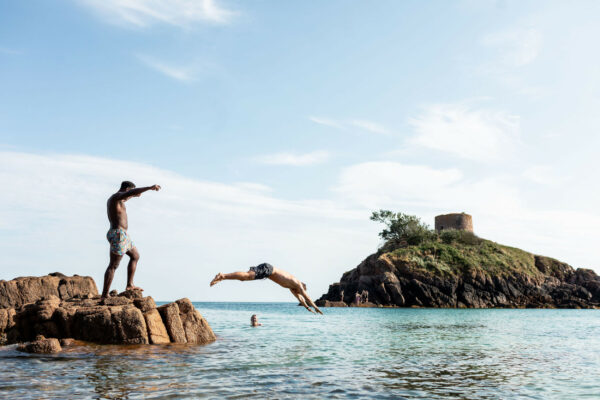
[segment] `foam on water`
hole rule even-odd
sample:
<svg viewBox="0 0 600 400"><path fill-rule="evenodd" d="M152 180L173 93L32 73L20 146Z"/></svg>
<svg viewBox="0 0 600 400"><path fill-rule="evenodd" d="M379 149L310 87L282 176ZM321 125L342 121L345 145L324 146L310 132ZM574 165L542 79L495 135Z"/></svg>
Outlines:
<svg viewBox="0 0 600 400"><path fill-rule="evenodd" d="M183 398L195 397L218 398L340 398L506 399L511 398L549 399L600 398L600 310L471 310L415 309L324 309L325 316L313 315L291 303L194 303L219 336L217 342L204 346L169 345L165 346L90 346L70 348L56 356L29 355L17 352L14 346L0 347L0 397L25 398ZM250 315L256 313L263 326L255 328L249 326Z"/></svg>

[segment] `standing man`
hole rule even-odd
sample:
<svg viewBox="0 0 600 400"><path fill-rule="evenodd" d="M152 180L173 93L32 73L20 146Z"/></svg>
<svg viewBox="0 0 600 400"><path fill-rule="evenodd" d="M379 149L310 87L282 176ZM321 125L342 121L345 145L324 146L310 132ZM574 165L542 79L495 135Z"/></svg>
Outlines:
<svg viewBox="0 0 600 400"><path fill-rule="evenodd" d="M123 181L120 190L109 198L107 202L107 213L110 224L110 228L107 234L107 239L110 244L110 262L104 277L104 283L101 300L106 299L116 270L124 254L128 255L130 259L128 265L126 290L136 289L144 290L133 285L133 279L139 257L139 253L127 232L128 226L128 221L125 202L133 197L138 197L143 193L149 190L153 190L157 191L161 189L160 185L155 185L147 187L137 188L131 181Z"/></svg>

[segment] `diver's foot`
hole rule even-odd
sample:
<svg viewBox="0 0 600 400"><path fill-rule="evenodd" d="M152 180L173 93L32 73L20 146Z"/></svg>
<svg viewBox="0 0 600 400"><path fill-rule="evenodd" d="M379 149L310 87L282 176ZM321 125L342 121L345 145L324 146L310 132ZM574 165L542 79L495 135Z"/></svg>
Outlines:
<svg viewBox="0 0 600 400"><path fill-rule="evenodd" d="M211 287L215 285L217 283L223 280L224 279L224 275L222 273L218 273L211 282L210 285Z"/></svg>
<svg viewBox="0 0 600 400"><path fill-rule="evenodd" d="M143 291L143 289L139 287L133 285L129 285L126 287L126 291L132 290L136 290Z"/></svg>

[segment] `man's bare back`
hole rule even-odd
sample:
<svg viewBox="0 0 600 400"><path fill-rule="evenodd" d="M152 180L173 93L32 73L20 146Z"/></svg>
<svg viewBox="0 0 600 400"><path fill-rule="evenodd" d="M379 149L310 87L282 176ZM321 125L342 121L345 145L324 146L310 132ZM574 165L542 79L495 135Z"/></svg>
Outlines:
<svg viewBox="0 0 600 400"><path fill-rule="evenodd" d="M294 276L286 271L274 267L269 264L264 263L255 267L251 267L249 271L245 272L241 271L225 274L221 273L217 274L210 284L211 287L223 280L238 280L242 281L268 278L283 287L289 289L292 293L307 310L313 313L315 312L309 307L313 307L318 313L323 314L321 311L311 299L306 291L306 285Z"/></svg>

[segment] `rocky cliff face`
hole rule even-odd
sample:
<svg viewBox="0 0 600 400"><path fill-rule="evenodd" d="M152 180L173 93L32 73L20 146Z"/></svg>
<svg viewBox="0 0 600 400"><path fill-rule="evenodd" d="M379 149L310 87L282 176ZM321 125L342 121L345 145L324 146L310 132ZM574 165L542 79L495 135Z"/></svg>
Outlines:
<svg viewBox="0 0 600 400"><path fill-rule="evenodd" d="M47 343L55 343L45 338L63 339L68 338L102 344L153 344L176 343L205 344L215 340L215 335L207 322L186 298L158 307L151 297L143 297L140 291L129 291L110 297L101 303L94 281L89 277L67 277L61 274L53 274L43 277L18 278L11 281L0 281L0 344L5 344L32 341L43 336ZM37 348L34 344L22 348Z"/></svg>
<svg viewBox="0 0 600 400"><path fill-rule="evenodd" d="M390 251L381 251L368 257L354 269L343 274L340 282L330 285L329 290L316 303L320 306L340 306L363 305L355 303L356 293L368 293L368 306L485 308L497 307L516 308L520 307L541 308L595 308L600 306L600 277L590 269L574 269L569 265L547 257L534 255L517 249L482 240L474 244L460 244L428 243L418 246L408 246Z"/></svg>

